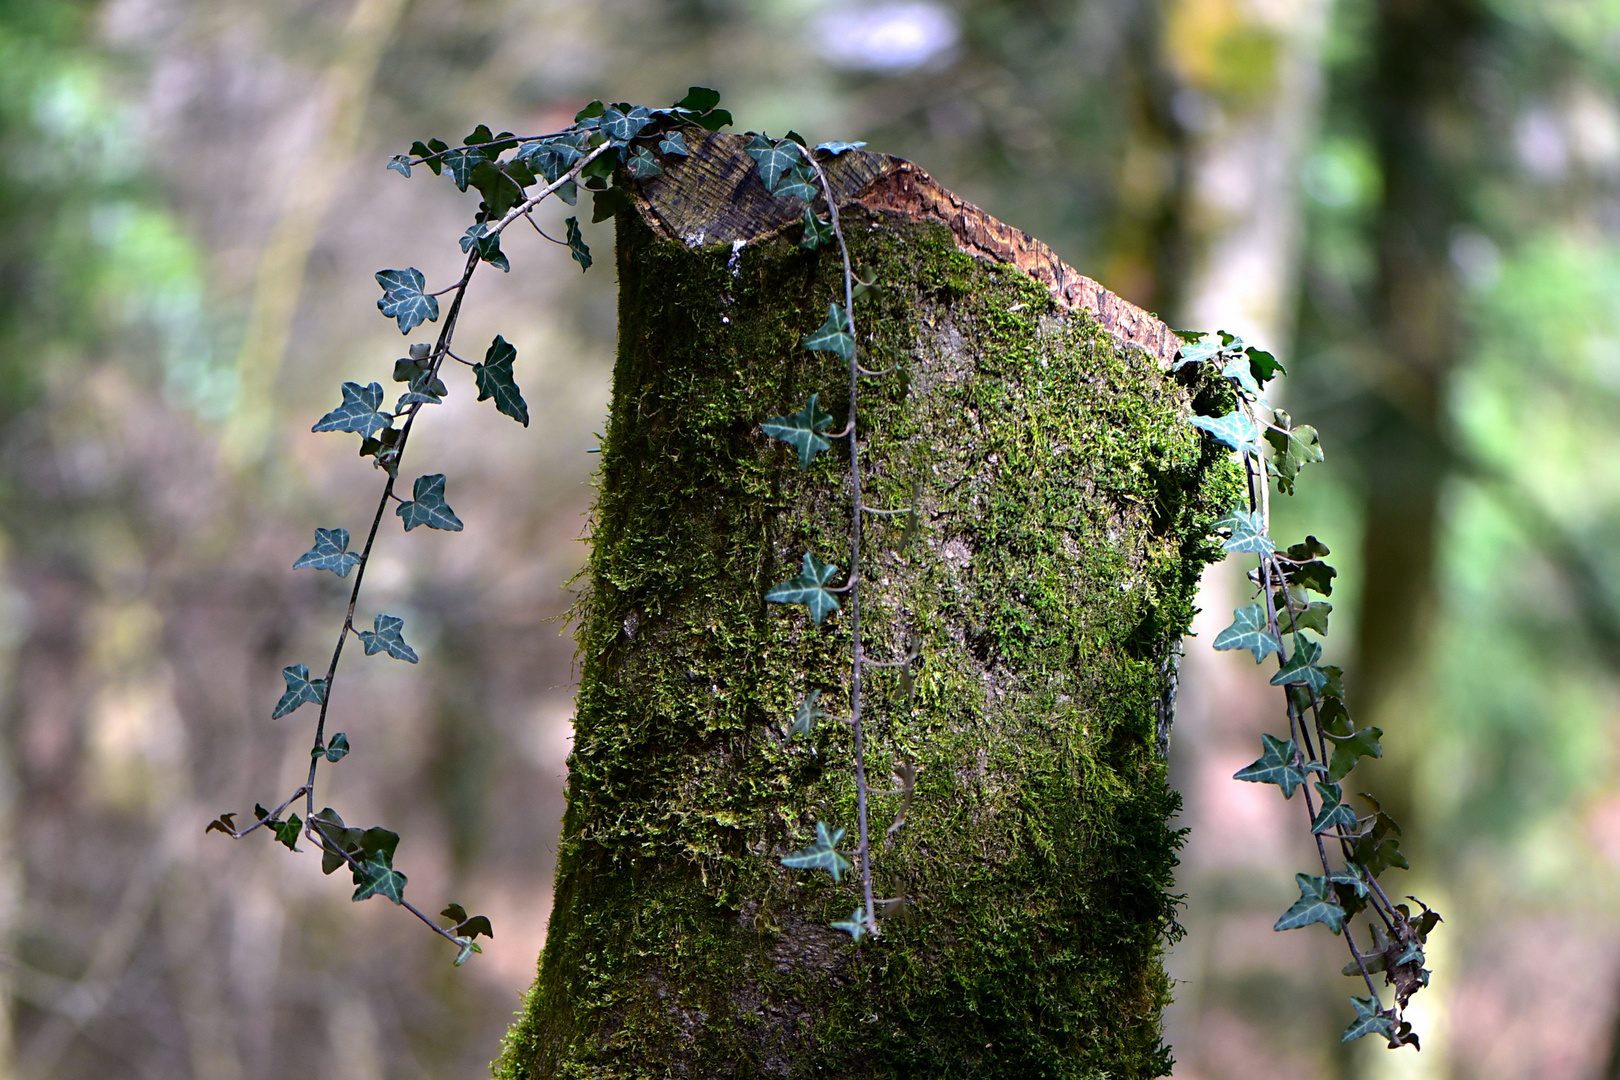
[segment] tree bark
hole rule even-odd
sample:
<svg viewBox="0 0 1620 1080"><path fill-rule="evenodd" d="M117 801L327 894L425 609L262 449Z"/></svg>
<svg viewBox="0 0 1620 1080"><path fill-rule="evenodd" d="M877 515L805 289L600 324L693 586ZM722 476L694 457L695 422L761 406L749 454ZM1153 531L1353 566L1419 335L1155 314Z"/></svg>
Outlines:
<svg viewBox="0 0 1620 1080"><path fill-rule="evenodd" d="M804 551L838 563L849 538L848 455L839 444L800 472L794 452L760 433L760 420L799 409L813 392L842 425L849 381L841 359L798 346L844 294L837 250L799 247L800 202L767 196L737 136L708 136L619 214L620 347L594 514L589 586L577 610L582 674L553 912L538 977L496 1067L499 1077L1160 1076L1169 1070L1158 1017L1170 990L1159 957L1174 924L1171 878L1178 838L1163 760L1177 655L1202 565L1220 555L1209 526L1238 496L1233 467L1186 423L1198 386L1168 374L1177 341L1160 322L1067 267L1045 246L948 194L913 164L853 151L827 163L855 265L882 287L855 311L864 365L893 372L865 381L859 403L867 505L917 513L867 521L860 620L868 656L913 664L870 670L864 698L867 768L876 788L905 761L922 767L903 827L884 836L902 796L874 793L874 870L878 894L905 903L860 945L827 925L856 907L859 882L782 868L779 857L806 846L817 820L855 832L845 612L816 628L799 609L765 604L764 591L795 574ZM795 704L815 688L829 714L806 740L785 735Z"/></svg>

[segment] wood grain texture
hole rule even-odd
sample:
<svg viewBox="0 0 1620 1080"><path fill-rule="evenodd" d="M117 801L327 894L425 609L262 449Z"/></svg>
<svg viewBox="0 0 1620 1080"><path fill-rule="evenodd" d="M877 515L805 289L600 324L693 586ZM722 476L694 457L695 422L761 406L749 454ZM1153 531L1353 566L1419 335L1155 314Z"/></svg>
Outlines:
<svg viewBox="0 0 1620 1080"><path fill-rule="evenodd" d="M937 220L950 228L960 250L994 261L1013 264L1044 285L1063 310L1086 310L1121 341L1139 347L1167 367L1182 343L1165 323L1066 264L1047 244L1003 222L945 189L922 168L899 157L861 150L847 152L822 162L840 207L851 203L917 220ZM793 198L778 198L767 192L746 149L746 136L706 132L690 141L691 156L667 164L665 173L642 184L635 202L643 218L658 234L693 247L748 244L802 219L803 203Z"/></svg>

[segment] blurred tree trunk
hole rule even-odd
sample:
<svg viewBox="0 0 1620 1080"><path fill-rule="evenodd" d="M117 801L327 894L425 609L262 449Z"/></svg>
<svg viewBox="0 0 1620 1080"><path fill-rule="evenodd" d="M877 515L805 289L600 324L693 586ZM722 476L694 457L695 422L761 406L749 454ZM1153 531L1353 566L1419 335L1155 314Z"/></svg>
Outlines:
<svg viewBox="0 0 1620 1080"><path fill-rule="evenodd" d="M854 830L854 788L846 710L849 644L842 612L820 627L761 600L767 587L794 575L806 550L835 563L848 544L847 459L840 445L799 472L789 451L758 432L762 418L798 409L812 393L842 423L848 375L838 358L797 347L843 292L837 249L807 252L797 245L800 203L766 196L736 136L711 136L619 216L620 342L579 641L583 670L553 913L538 978L497 1070L500 1076L1151 1076L1169 1071L1158 1018L1169 989L1159 959L1175 906L1167 893L1177 840L1163 761L1176 644L1188 625L1210 523L1236 496L1231 466L1186 426L1190 394L1166 372L1177 343L1162 324L1060 263L1048 248L958 200L910 164L875 154L845 153L830 168L855 262L882 285L856 312L865 363L896 372L867 382L860 404L867 503L920 511L868 524L861 607L864 645L877 660L920 653L913 665L875 670L864 696L869 776L912 762L922 768L904 828L883 837L901 802L896 791L875 795L876 890L905 906L859 946L827 925L856 907L857 883L782 868L779 858L805 845L817 821ZM805 740L785 734L796 702L813 687L830 715Z"/></svg>
<svg viewBox="0 0 1620 1080"><path fill-rule="evenodd" d="M1467 220L1468 159L1479 136L1467 99L1486 15L1477 0L1380 0L1373 37L1375 61L1365 100L1367 126L1376 144L1384 192L1376 229L1375 319L1382 345L1368 425L1359 452L1365 480L1362 593L1352 691L1360 718L1394 734L1388 745L1404 749L1381 768L1377 789L1397 817L1406 817L1413 805L1410 770L1420 733L1402 719L1424 706L1436 591L1439 500L1448 469L1445 429L1448 385L1462 347L1457 278L1448 252L1455 230Z"/></svg>

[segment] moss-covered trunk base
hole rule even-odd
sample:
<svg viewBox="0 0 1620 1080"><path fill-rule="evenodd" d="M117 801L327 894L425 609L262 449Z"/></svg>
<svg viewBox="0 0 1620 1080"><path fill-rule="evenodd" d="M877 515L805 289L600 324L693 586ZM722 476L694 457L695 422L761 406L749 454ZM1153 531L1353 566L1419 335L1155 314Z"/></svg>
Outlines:
<svg viewBox="0 0 1620 1080"><path fill-rule="evenodd" d="M580 628L581 686L553 913L538 978L496 1070L501 1077L1152 1077L1169 1071L1158 1018L1169 991L1159 958L1175 905L1168 894L1178 841L1159 743L1166 690L1218 509L1236 500L1233 473L1188 427L1189 390L1169 376L1163 325L1110 296L1102 307L1064 297L1080 276L1055 282L1024 258L999 263L947 216L902 205L925 175L882 158L843 207L853 257L882 287L856 308L865 365L894 370L861 390L862 467L869 505L917 512L868 521L862 592L863 634L870 657L917 661L870 672L864 707L868 770L880 789L903 762L922 767L903 828L884 836L902 797L874 796L874 869L879 896L897 899L879 937L856 944L828 926L857 906L857 880L782 868L779 857L806 845L818 820L856 831L847 694L850 641L841 612L816 628L800 609L764 604L766 588L795 575L803 552L848 562L848 454L837 445L801 472L794 451L760 433L761 419L798 410L812 394L843 425L848 378L839 358L797 346L843 294L837 253L803 251L792 225L742 243L682 243L654 193L619 220L620 342ZM786 733L795 705L813 688L829 714L806 739Z"/></svg>

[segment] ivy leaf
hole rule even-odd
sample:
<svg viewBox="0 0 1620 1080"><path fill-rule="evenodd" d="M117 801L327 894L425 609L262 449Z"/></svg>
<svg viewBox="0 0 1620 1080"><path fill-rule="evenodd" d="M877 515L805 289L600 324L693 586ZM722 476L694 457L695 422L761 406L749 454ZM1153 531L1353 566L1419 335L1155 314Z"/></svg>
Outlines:
<svg viewBox="0 0 1620 1080"><path fill-rule="evenodd" d="M1304 630L1311 630L1324 636L1328 633L1329 617L1332 611L1332 604L1322 601L1310 602L1302 607L1296 607L1290 616L1289 611L1289 603L1280 589L1277 595L1279 627L1284 633L1293 633Z"/></svg>
<svg viewBox="0 0 1620 1080"><path fill-rule="evenodd" d="M611 138L625 143L633 138L653 120L645 107L637 106L624 113L617 106L605 106L597 127Z"/></svg>
<svg viewBox="0 0 1620 1080"><path fill-rule="evenodd" d="M471 938L465 938L459 937L455 940L460 947L457 955L453 961L454 966L460 967L466 963L474 953L481 953L483 949Z"/></svg>
<svg viewBox="0 0 1620 1080"><path fill-rule="evenodd" d="M402 903L404 890L407 883L407 876L393 869L391 863L392 853L379 851L365 861L354 871L357 887L352 899L357 902L381 895L397 904Z"/></svg>
<svg viewBox="0 0 1620 1080"><path fill-rule="evenodd" d="M810 689L796 708L790 730L792 736L809 736L816 720L826 715L819 705L820 689Z"/></svg>
<svg viewBox="0 0 1620 1080"><path fill-rule="evenodd" d="M1296 787L1304 783L1306 778L1303 770L1294 764L1299 751L1293 739L1280 740L1269 734L1261 734L1264 752L1260 758L1234 774L1233 779L1250 782L1276 784L1281 789L1285 799L1290 799Z"/></svg>
<svg viewBox="0 0 1620 1080"><path fill-rule="evenodd" d="M760 177L767 191L774 194L783 177L801 161L798 145L787 139L775 143L762 134L756 134L746 148L746 152L756 161Z"/></svg>
<svg viewBox="0 0 1620 1080"><path fill-rule="evenodd" d="M404 177L408 179L411 174L411 164L409 155L395 155L389 159L387 167L390 170L397 171Z"/></svg>
<svg viewBox="0 0 1620 1080"><path fill-rule="evenodd" d="M527 428L529 421L528 409L514 378L513 366L517 350L498 334L488 349L483 362L475 365L473 369L479 393L478 400L494 399L498 411L518 421Z"/></svg>
<svg viewBox="0 0 1620 1080"><path fill-rule="evenodd" d="M674 108L700 113L710 112L722 100L719 92L707 87L692 86L685 97L674 103Z"/></svg>
<svg viewBox="0 0 1620 1080"><path fill-rule="evenodd" d="M1217 528L1229 528L1232 534L1222 545L1226 551L1257 554L1272 554L1275 550L1274 543L1265 531L1266 527L1263 512L1259 510L1251 512L1238 508L1215 524Z"/></svg>
<svg viewBox="0 0 1620 1080"><path fill-rule="evenodd" d="M800 165L789 171L772 193L778 197L796 197L808 203L814 200L819 192L816 175L813 170L805 166Z"/></svg>
<svg viewBox="0 0 1620 1080"><path fill-rule="evenodd" d="M418 367L411 361L404 362L411 365L413 369L406 392L401 395L396 403L395 415L402 413L407 406L414 404L436 404L441 403L448 390L442 380L432 374L431 367ZM399 366L400 362L396 362L396 376L400 370ZM384 437L390 433L384 432Z"/></svg>
<svg viewBox="0 0 1620 1080"><path fill-rule="evenodd" d="M1269 352L1251 346L1244 350L1250 364L1251 375L1263 385L1277 374L1287 375L1286 368Z"/></svg>
<svg viewBox="0 0 1620 1080"><path fill-rule="evenodd" d="M566 234L566 241L573 259L581 265L582 271L588 270L592 263L592 257L589 248L583 240L577 218L571 216L565 220Z"/></svg>
<svg viewBox="0 0 1620 1080"><path fill-rule="evenodd" d="M813 393L804 407L794 414L772 417L761 424L761 429L767 436L787 443L799 451L799 467L806 470L816 454L831 447L829 442L821 433L833 422L833 417L818 407L818 394Z"/></svg>
<svg viewBox="0 0 1620 1080"><path fill-rule="evenodd" d="M283 668L282 674L287 688L273 710L272 719L278 719L289 714L306 702L319 705L325 701L326 679L310 679L308 666L301 663Z"/></svg>
<svg viewBox="0 0 1620 1080"><path fill-rule="evenodd" d="M1256 603L1243 608L1234 609L1234 622L1219 633L1212 643L1214 649L1222 651L1240 649L1250 649L1257 664L1273 653L1281 653L1281 646L1269 630L1263 605Z"/></svg>
<svg viewBox="0 0 1620 1080"><path fill-rule="evenodd" d="M684 157L689 156L689 152L685 145L683 136L680 131L671 131L663 136L658 145L659 152L668 155Z"/></svg>
<svg viewBox="0 0 1620 1080"><path fill-rule="evenodd" d="M438 298L425 293L425 277L416 268L382 270L374 275L385 294L377 302L380 311L387 317L395 318L403 335L425 321L436 321L439 315Z"/></svg>
<svg viewBox="0 0 1620 1080"><path fill-rule="evenodd" d="M392 414L380 411L384 391L379 383L373 382L365 386L352 382L344 382L341 387L342 401L339 406L326 414L311 428L313 432L337 431L358 433L364 438L372 438L392 426Z"/></svg>
<svg viewBox="0 0 1620 1080"><path fill-rule="evenodd" d="M1341 1042L1346 1043L1355 1041L1369 1034L1379 1034L1393 1041L1393 1028L1391 1019L1382 1012L1376 999L1372 998L1352 997L1351 1002L1355 1010L1356 1016L1341 1036Z"/></svg>
<svg viewBox="0 0 1620 1080"><path fill-rule="evenodd" d="M1190 419L1191 425L1212 435L1220 442L1241 453L1257 449L1257 431L1255 423L1247 413L1240 409L1221 417L1213 418L1194 415Z"/></svg>
<svg viewBox="0 0 1620 1080"><path fill-rule="evenodd" d="M271 830L277 840L294 852L298 851L297 842L302 830L302 822L297 814L293 812L287 820L269 822L267 827Z"/></svg>
<svg viewBox="0 0 1620 1080"><path fill-rule="evenodd" d="M859 942L863 936L869 933L861 908L857 907L846 920L835 921L830 924L830 928L850 934L853 942Z"/></svg>
<svg viewBox="0 0 1620 1080"><path fill-rule="evenodd" d="M803 217L803 234L800 245L810 251L835 241L835 235L830 221L823 221L814 213L813 208L807 205Z"/></svg>
<svg viewBox="0 0 1620 1080"><path fill-rule="evenodd" d="M592 200L592 216L591 220L593 224L612 220L622 211L628 211L630 205L624 187L614 186L605 189L595 191Z"/></svg>
<svg viewBox="0 0 1620 1080"><path fill-rule="evenodd" d="M442 474L429 474L417 478L413 483L413 501L402 502L396 509L396 515L402 518L407 532L420 525L447 531L461 531L464 525L444 500L446 477Z"/></svg>
<svg viewBox="0 0 1620 1080"><path fill-rule="evenodd" d="M840 305L830 302L826 321L801 342L804 347L813 351L833 352L847 362L851 362L854 356L855 344L850 321Z"/></svg>
<svg viewBox="0 0 1620 1080"><path fill-rule="evenodd" d="M1328 672L1318 665L1322 652L1322 645L1310 639L1300 638L1293 654L1270 679L1271 685L1305 685L1318 694L1327 687L1330 677Z"/></svg>
<svg viewBox="0 0 1620 1080"><path fill-rule="evenodd" d="M1366 896L1369 890L1361 868L1352 861L1347 861L1346 868L1331 874L1329 880L1336 886L1342 886L1350 890L1357 896Z"/></svg>
<svg viewBox="0 0 1620 1080"><path fill-rule="evenodd" d="M1308 535L1305 541L1290 546L1284 553L1289 561L1283 565L1283 574L1288 584L1310 589L1324 596L1332 595L1332 579L1337 575L1336 569L1321 560L1332 552L1313 535Z"/></svg>
<svg viewBox="0 0 1620 1080"><path fill-rule="evenodd" d="M839 603L835 595L825 585L839 570L835 565L824 563L811 552L803 554L801 574L773 587L764 595L767 602L804 604L815 624L819 625L828 613L839 609Z"/></svg>
<svg viewBox="0 0 1620 1080"><path fill-rule="evenodd" d="M234 837L236 832L233 820L237 812L225 812L209 823L205 829L205 836L216 830Z"/></svg>
<svg viewBox="0 0 1620 1080"><path fill-rule="evenodd" d="M330 529L316 528L314 546L295 561L293 568L308 568L329 570L344 579L361 558L360 553L347 551L350 535L346 529L338 528Z"/></svg>
<svg viewBox="0 0 1620 1080"><path fill-rule="evenodd" d="M350 745L345 732L336 732L323 751L328 762L336 763L350 752Z"/></svg>
<svg viewBox="0 0 1620 1080"><path fill-rule="evenodd" d="M638 146L634 148L626 162L632 177L639 180L663 174L663 167L645 147Z"/></svg>
<svg viewBox="0 0 1620 1080"><path fill-rule="evenodd" d="M393 658L412 663L418 663L418 656L402 637L403 618L385 614L377 614L374 618L374 629L370 631L357 631L367 656L384 651Z"/></svg>
<svg viewBox="0 0 1620 1080"><path fill-rule="evenodd" d="M466 253L476 244L481 259L499 268L504 272L510 272L509 261L501 250L499 233L489 233L490 224L481 222L470 227L460 239L461 250Z"/></svg>
<svg viewBox="0 0 1620 1080"><path fill-rule="evenodd" d="M605 107L599 99L589 103L576 114L575 121L576 125L582 127L596 127L596 121L605 113Z"/></svg>
<svg viewBox="0 0 1620 1080"><path fill-rule="evenodd" d="M584 154L580 149L571 143L561 140L526 142L519 150L518 159L525 161L550 183L554 183L572 167Z"/></svg>
<svg viewBox="0 0 1620 1080"><path fill-rule="evenodd" d="M1369 727L1355 732L1348 737L1336 737L1330 733L1326 736L1332 740L1334 745L1327 776L1329 781L1336 782L1352 771L1361 756L1381 758L1382 750L1380 739L1383 732L1379 727Z"/></svg>
<svg viewBox="0 0 1620 1080"><path fill-rule="evenodd" d="M1302 896L1275 922L1274 931L1281 931L1303 927L1318 922L1323 923L1335 934L1341 933L1345 916L1343 910L1333 899L1334 894L1331 883L1327 877L1296 873L1296 880Z"/></svg>
<svg viewBox="0 0 1620 1080"><path fill-rule="evenodd" d="M1338 784L1317 782L1315 785L1322 800L1318 813L1312 823L1312 834L1320 835L1339 827L1346 834L1354 832L1358 822L1357 816L1353 808L1343 802L1343 792Z"/></svg>
<svg viewBox="0 0 1620 1080"><path fill-rule="evenodd" d="M465 192L471 181L474 169L480 164L490 160L482 149L471 147L464 147L448 151L441 159L444 166L449 172L459 191Z"/></svg>
<svg viewBox="0 0 1620 1080"><path fill-rule="evenodd" d="M1172 370L1179 370L1186 366L1207 361L1219 355L1223 348L1220 344L1209 341L1200 340L1184 344L1180 349L1172 366ZM1189 331L1189 335L1196 333L1197 338L1206 338L1208 334Z"/></svg>
<svg viewBox="0 0 1620 1080"><path fill-rule="evenodd" d="M1251 398L1259 399L1262 395L1261 388L1254 378L1247 360L1240 355L1227 362L1222 371L1222 377L1228 379Z"/></svg>
<svg viewBox="0 0 1620 1080"><path fill-rule="evenodd" d="M1294 480L1300 470L1307 464L1319 463L1325 460L1316 428L1308 425L1303 425L1284 431L1279 431L1267 428L1265 437L1275 451L1271 463L1276 472L1280 490L1288 494L1292 494ZM1284 413L1279 413L1279 417L1286 417Z"/></svg>
<svg viewBox="0 0 1620 1080"><path fill-rule="evenodd" d="M861 148L867 145L864 141L847 142L843 141L830 141L817 144L814 148L815 151L825 153L831 156L837 156L843 153Z"/></svg>
<svg viewBox="0 0 1620 1080"><path fill-rule="evenodd" d="M840 881L842 873L851 868L851 862L835 849L846 832L842 828L830 830L819 820L816 824L816 839L803 850L783 857L780 862L788 868L825 869L830 873L835 883Z"/></svg>

